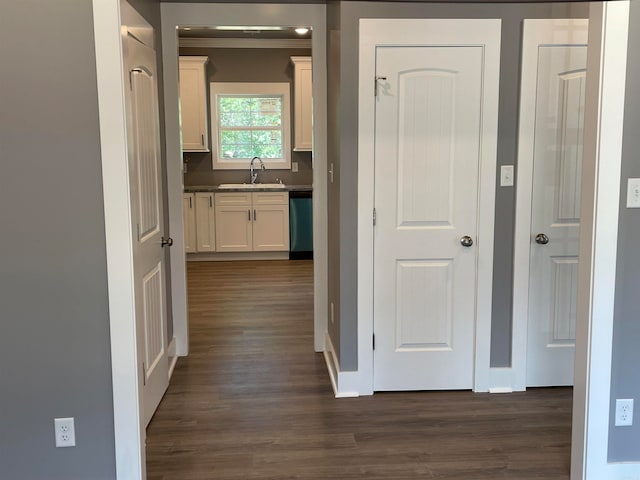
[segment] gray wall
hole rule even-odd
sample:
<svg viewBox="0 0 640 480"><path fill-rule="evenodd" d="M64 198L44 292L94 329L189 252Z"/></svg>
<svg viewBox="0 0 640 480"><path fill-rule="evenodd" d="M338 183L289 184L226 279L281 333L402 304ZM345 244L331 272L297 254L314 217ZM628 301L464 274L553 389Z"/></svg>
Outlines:
<svg viewBox="0 0 640 480"><path fill-rule="evenodd" d="M586 4L557 3L553 4L452 4L349 1L329 7L339 9L340 41L339 80L340 110L334 118L340 127L338 146L329 147L329 161L339 165L338 185L340 206L339 217L339 231L330 231L330 235L339 237L340 258L336 264L330 263L329 279L335 279L337 268L340 284L339 329L330 330L333 343L341 346L340 361L342 370L357 370L357 313L356 296L357 274L357 139L358 117L358 23L360 18L503 18L502 37L498 145L498 174L500 165L516 163L516 148L521 37L521 23L523 18L588 17L588 8ZM495 367L509 366L511 361L511 317L513 266L513 240L515 201L515 189L497 186L496 201L491 365ZM329 83L329 91L336 87ZM336 77L330 74L330 81Z"/></svg>
<svg viewBox="0 0 640 480"><path fill-rule="evenodd" d="M636 49L640 42L640 2L631 2L629 44L623 143L620 210L618 235L618 240L612 366L611 399L609 445L609 461L640 461L640 300L638 287L640 278L640 255L638 255L638 238L640 238L640 209L626 209L627 178L640 178L640 137L637 132L640 121L640 57ZM615 398L635 398L635 410L634 427L614 427L615 402Z"/></svg>
<svg viewBox="0 0 640 480"><path fill-rule="evenodd" d="M207 72L208 82L287 82L291 84L291 104L292 146L293 144L293 66L290 61L290 56L311 56L311 49L270 49L206 48L182 47L179 55L189 55L208 56ZM248 169L240 170L212 170L211 153L189 153L182 154L187 164L187 172L184 177L184 185L217 185L221 183L241 183L250 181ZM264 173L260 173L259 182L273 182L277 178L290 185L312 185L313 179L311 152L292 152L292 162L298 162L299 171L295 173L290 170L268 170ZM209 105L209 96L207 83L207 105Z"/></svg>
<svg viewBox="0 0 640 480"><path fill-rule="evenodd" d="M0 462L3 480L90 480L115 479L115 464L106 263L97 92L91 2L84 0L61 0L54 2L24 0L2 3L0 15L0 85L0 151L2 170L0 177L0 252L0 296L2 332L0 336ZM77 443L76 448L54 448L53 417L75 416Z"/></svg>

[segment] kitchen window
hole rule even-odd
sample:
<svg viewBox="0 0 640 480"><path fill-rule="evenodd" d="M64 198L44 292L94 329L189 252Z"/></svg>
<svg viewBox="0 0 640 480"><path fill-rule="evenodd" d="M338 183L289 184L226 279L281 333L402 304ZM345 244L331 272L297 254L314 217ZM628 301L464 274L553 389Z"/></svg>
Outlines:
<svg viewBox="0 0 640 480"><path fill-rule="evenodd" d="M256 156L262 159L268 169L290 169L290 83L228 83L214 82L210 84L213 151L212 155L213 169L241 169L248 168L250 160Z"/></svg>

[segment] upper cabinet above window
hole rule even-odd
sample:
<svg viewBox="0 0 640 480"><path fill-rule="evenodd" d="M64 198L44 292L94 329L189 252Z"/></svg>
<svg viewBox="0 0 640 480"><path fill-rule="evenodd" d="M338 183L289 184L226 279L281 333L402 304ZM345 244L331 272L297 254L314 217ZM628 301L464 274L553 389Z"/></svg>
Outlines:
<svg viewBox="0 0 640 480"><path fill-rule="evenodd" d="M179 56L179 83L181 114L181 128L182 148L184 152L209 152L206 103L206 64L209 58L205 56Z"/></svg>
<svg viewBox="0 0 640 480"><path fill-rule="evenodd" d="M213 82L210 84L212 153L213 169L247 169L250 161L254 157L260 157L268 169L289 169L291 164L290 157L290 83L229 83Z"/></svg>

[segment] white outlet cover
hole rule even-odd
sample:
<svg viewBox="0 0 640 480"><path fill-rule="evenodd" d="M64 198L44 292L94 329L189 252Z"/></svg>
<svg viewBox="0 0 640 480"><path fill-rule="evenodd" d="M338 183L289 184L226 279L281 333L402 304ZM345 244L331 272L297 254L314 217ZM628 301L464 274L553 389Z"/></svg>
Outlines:
<svg viewBox="0 0 640 480"><path fill-rule="evenodd" d="M634 399L616 399L615 422L615 426L632 426L633 424Z"/></svg>
<svg viewBox="0 0 640 480"><path fill-rule="evenodd" d="M500 186L514 186L514 165L501 165L501 171Z"/></svg>
<svg viewBox="0 0 640 480"><path fill-rule="evenodd" d="M627 201L626 208L640 208L640 178L629 178L627 186Z"/></svg>
<svg viewBox="0 0 640 480"><path fill-rule="evenodd" d="M54 418L55 438L56 447L60 448L63 447L76 447L75 436L74 417L68 417L66 418Z"/></svg>
<svg viewBox="0 0 640 480"><path fill-rule="evenodd" d="M296 162L292 162L291 167L292 165L292 172L298 172L298 163Z"/></svg>

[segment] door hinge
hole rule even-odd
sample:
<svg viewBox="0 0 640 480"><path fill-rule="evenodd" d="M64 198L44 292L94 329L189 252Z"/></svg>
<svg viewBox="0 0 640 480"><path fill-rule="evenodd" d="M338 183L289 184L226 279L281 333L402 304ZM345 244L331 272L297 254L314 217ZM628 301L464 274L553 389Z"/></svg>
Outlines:
<svg viewBox="0 0 640 480"><path fill-rule="evenodd" d="M387 77L381 76L376 76L374 80L374 96L378 97L377 96L378 92L378 82L381 80L387 81Z"/></svg>
<svg viewBox="0 0 640 480"><path fill-rule="evenodd" d="M145 362L142 363L143 382L143 386L146 385L146 369Z"/></svg>
<svg viewBox="0 0 640 480"><path fill-rule="evenodd" d="M373 222L373 226L377 225L376 224L377 218L377 214L376 209L374 206L372 218Z"/></svg>
<svg viewBox="0 0 640 480"><path fill-rule="evenodd" d="M372 337L372 347L374 351L375 349L375 334L373 334Z"/></svg>

